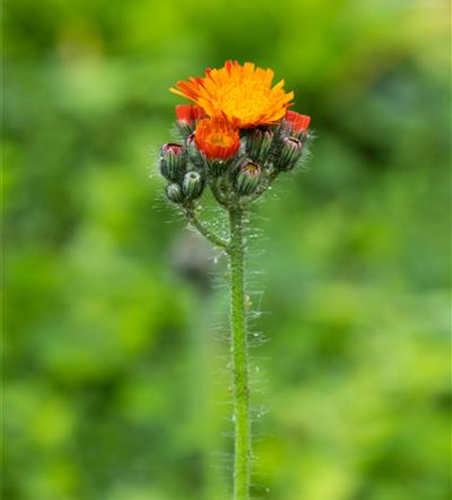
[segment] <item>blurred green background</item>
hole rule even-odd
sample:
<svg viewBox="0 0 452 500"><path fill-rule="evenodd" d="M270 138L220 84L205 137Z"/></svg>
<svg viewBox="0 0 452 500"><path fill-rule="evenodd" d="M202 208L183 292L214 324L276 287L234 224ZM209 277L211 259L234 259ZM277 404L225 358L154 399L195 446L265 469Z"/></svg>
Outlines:
<svg viewBox="0 0 452 500"><path fill-rule="evenodd" d="M167 91L175 81L220 65L230 58L270 67L296 92L296 110L312 115L317 137L307 171L282 178L256 210L251 223L257 236L248 266L261 274L250 274L256 314L252 326L271 340L252 350L256 457L253 498L279 500L445 500L450 498L450 135L450 6L447 1L341 0L268 1L264 0L3 0L3 167L4 265L4 458L3 499L13 500L229 500L231 432L225 337L227 298L224 282L225 262L185 228L185 223L161 197L162 184L155 172L155 150L169 138L174 105L183 101Z"/></svg>

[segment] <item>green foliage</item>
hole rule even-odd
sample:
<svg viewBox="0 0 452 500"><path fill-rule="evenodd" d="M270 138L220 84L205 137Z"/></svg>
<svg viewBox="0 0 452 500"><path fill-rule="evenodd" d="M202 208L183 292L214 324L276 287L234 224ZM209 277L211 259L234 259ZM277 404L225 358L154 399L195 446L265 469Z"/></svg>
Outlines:
<svg viewBox="0 0 452 500"><path fill-rule="evenodd" d="M4 42L3 212L5 223L4 327L4 499L12 500L174 500L222 498L226 462L218 457L230 449L230 439L216 437L228 427L229 408L217 404L229 398L222 370L227 346L216 343L213 323L225 324L224 290L210 286L209 273L223 271L222 263L214 264L202 243L183 230L184 223L162 198L155 162L159 145L167 140L174 104L182 101L167 91L174 82L234 58L272 67L297 95L296 111L312 115L317 136L309 171L287 174L256 208L261 217L251 222L265 235L251 245L266 252L250 256L249 268L264 272L253 288L265 291L262 301L251 298L265 312L254 324L272 340L254 351L257 373L267 381L265 394L255 393L255 407L264 404L272 411L257 421L255 497L282 500L442 500L450 496L448 431L450 400L449 332L450 328L450 51L446 3L312 1L275 2L254 0L122 1L11 0L4 3Z"/></svg>

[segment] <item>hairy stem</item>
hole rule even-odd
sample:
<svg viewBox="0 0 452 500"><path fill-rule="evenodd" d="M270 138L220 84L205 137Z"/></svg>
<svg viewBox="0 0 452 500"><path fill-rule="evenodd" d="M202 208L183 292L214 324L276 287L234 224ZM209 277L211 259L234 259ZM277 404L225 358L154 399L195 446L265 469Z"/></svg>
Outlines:
<svg viewBox="0 0 452 500"><path fill-rule="evenodd" d="M235 447L234 458L234 500L249 500L249 495L251 464L251 427L249 401L249 380L246 321L245 316L244 285L244 261L243 214L242 209L230 209L230 231L231 235L229 252L230 260L231 300L231 346L233 365L234 402Z"/></svg>
<svg viewBox="0 0 452 500"><path fill-rule="evenodd" d="M229 250L229 242L225 240L221 237L215 233L206 225L200 221L196 215L193 210L185 209L185 214L190 223L195 227L200 234L213 244L227 251Z"/></svg>
<svg viewBox="0 0 452 500"><path fill-rule="evenodd" d="M211 190L212 193L217 202L224 207L227 208L227 201L219 185L218 184L217 180L213 180L210 184Z"/></svg>

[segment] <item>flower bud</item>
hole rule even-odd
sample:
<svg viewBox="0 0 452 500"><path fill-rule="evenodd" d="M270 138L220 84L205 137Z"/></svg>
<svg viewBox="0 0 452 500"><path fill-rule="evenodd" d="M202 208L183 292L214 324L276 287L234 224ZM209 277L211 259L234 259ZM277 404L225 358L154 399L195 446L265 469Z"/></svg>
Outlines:
<svg viewBox="0 0 452 500"><path fill-rule="evenodd" d="M261 177L261 167L256 163L248 161L241 166L237 174L235 187L238 194L246 196L252 194L256 189L259 184Z"/></svg>
<svg viewBox="0 0 452 500"><path fill-rule="evenodd" d="M195 138L195 133L191 133L188 137L186 141L186 148L188 157L192 164L199 169L204 169L205 161L203 156L199 150L196 143Z"/></svg>
<svg viewBox="0 0 452 500"><path fill-rule="evenodd" d="M267 158L272 143L273 137L273 132L269 130L256 129L247 136L246 143L246 150L250 158L256 161L260 162L264 162Z"/></svg>
<svg viewBox="0 0 452 500"><path fill-rule="evenodd" d="M167 185L166 190L166 194L169 200L174 203L178 204L182 202L184 200L184 196L181 188L178 184L174 183L171 183Z"/></svg>
<svg viewBox="0 0 452 500"><path fill-rule="evenodd" d="M175 109L176 115L176 122L179 129L184 138L188 137L191 133L195 130L196 126L200 119L204 118L206 115L204 111L200 106L188 104L184 104L182 105L177 105Z"/></svg>
<svg viewBox="0 0 452 500"><path fill-rule="evenodd" d="M182 192L187 198L192 200L198 198L202 192L204 187L204 183L202 175L196 171L190 171L185 174L182 184Z"/></svg>
<svg viewBox="0 0 452 500"><path fill-rule="evenodd" d="M231 163L232 162L228 159L226 160L216 159L214 160L208 161L208 170L211 175L213 178L217 178L222 176L230 170L228 168Z"/></svg>
<svg viewBox="0 0 452 500"><path fill-rule="evenodd" d="M307 135L311 119L309 115L302 115L296 112L288 110L283 120L284 126L288 131L288 135L301 139Z"/></svg>
<svg viewBox="0 0 452 500"><path fill-rule="evenodd" d="M276 161L277 168L283 171L288 171L294 168L296 164L300 158L302 153L303 146L302 142L298 139L293 137L282 137L282 145L279 156Z"/></svg>
<svg viewBox="0 0 452 500"><path fill-rule="evenodd" d="M184 147L175 143L167 143L161 148L159 164L160 164L160 172L167 180L176 181L182 176L186 169L187 161L187 155Z"/></svg>

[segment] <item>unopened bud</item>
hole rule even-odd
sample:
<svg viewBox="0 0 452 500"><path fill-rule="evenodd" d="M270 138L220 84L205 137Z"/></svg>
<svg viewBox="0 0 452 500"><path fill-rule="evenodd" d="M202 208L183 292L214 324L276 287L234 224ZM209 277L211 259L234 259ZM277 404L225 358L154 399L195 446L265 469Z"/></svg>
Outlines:
<svg viewBox="0 0 452 500"><path fill-rule="evenodd" d="M199 197L203 191L204 185L203 177L199 172L195 171L190 171L185 174L182 185L182 190L184 195L189 199L195 199Z"/></svg>
<svg viewBox="0 0 452 500"><path fill-rule="evenodd" d="M186 145L187 153L188 157L192 164L199 169L204 169L205 161L203 156L198 149L195 139L195 133L191 133L188 137L186 141Z"/></svg>
<svg viewBox="0 0 452 500"><path fill-rule="evenodd" d="M171 183L167 185L166 190L166 194L169 200L174 203L178 204L182 202L184 200L184 196L181 188L178 184L174 183Z"/></svg>
<svg viewBox="0 0 452 500"><path fill-rule="evenodd" d="M236 190L238 194L246 196L252 194L256 189L260 181L262 168L256 163L252 162L248 162L241 166L237 174L236 181Z"/></svg>
<svg viewBox="0 0 452 500"><path fill-rule="evenodd" d="M288 131L288 135L301 139L305 138L308 134L308 130L311 120L310 116L300 114L294 111L288 110L283 121L284 128Z"/></svg>
<svg viewBox="0 0 452 500"><path fill-rule="evenodd" d="M251 159L260 162L264 162L267 158L272 143L273 137L273 132L269 130L256 129L247 136L246 143L246 150L248 154Z"/></svg>
<svg viewBox="0 0 452 500"><path fill-rule="evenodd" d="M176 105L176 122L179 129L183 137L186 138L195 130L196 126L200 119L204 118L206 115L204 111L200 106L188 104L181 105Z"/></svg>
<svg viewBox="0 0 452 500"><path fill-rule="evenodd" d="M182 176L186 169L187 161L187 155L184 147L175 143L167 143L161 148L159 165L160 163L160 172L167 180L176 181Z"/></svg>
<svg viewBox="0 0 452 500"><path fill-rule="evenodd" d="M229 159L225 160L217 159L212 160L208 161L208 170L212 177L217 178L222 176L229 171L228 168L230 164L231 166L231 162Z"/></svg>
<svg viewBox="0 0 452 500"><path fill-rule="evenodd" d="M300 158L302 153L303 146L302 142L298 139L293 137L282 137L282 145L281 149L280 154L276 161L276 165L280 170L287 171L293 169Z"/></svg>

